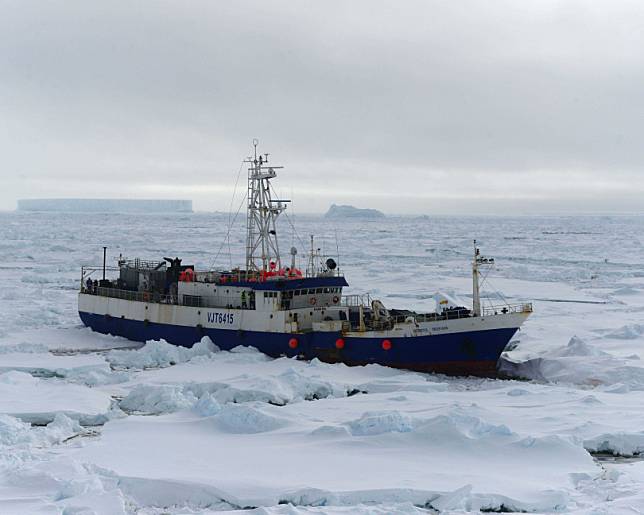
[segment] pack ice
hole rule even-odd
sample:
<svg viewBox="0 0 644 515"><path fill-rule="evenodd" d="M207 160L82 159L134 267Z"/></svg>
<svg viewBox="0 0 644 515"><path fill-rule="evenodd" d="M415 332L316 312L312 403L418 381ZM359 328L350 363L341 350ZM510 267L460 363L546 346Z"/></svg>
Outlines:
<svg viewBox="0 0 644 515"><path fill-rule="evenodd" d="M359 367L268 358L250 347L220 353L216 342L205 339L189 350L158 341L141 344L96 334L80 326L74 309L78 266L92 256L99 260L102 245L144 256L169 247L185 254L200 267L210 266L212 240L223 237L228 215L198 214L171 216L1 213L0 249L5 257L0 276L5 285L0 323L0 513L201 514L220 512L286 514L303 513L447 513L483 512L634 513L644 511L644 410L644 278L641 242L631 237L644 229L642 217L476 218L477 238L496 254L498 266L486 283L488 296L498 289L509 301L535 301L535 312L512 343L499 365L509 379L450 378L373 366ZM470 288L467 265L473 221L464 217L441 220L387 217L376 224L348 220L338 227L345 271L356 291L380 295L390 307L432 308L435 289L467 302ZM327 219L300 217L301 233L335 233ZM243 253L243 242L233 245L233 262Z"/></svg>

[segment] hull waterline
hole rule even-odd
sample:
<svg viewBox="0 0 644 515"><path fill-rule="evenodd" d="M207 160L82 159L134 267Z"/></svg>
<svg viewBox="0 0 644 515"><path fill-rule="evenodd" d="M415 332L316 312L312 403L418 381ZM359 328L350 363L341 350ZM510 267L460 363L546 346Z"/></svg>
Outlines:
<svg viewBox="0 0 644 515"><path fill-rule="evenodd" d="M308 360L316 358L328 363L342 363L352 366L374 364L415 371L440 373L448 375L495 377L498 359L518 328L506 328L413 337L388 337L392 347L388 350L382 348L383 339L379 337L352 337L336 332L280 333L183 326L120 318L80 311L80 317L84 324L97 332L126 338L135 341L143 342L162 339L174 345L190 347L207 335L221 350L229 350L240 345L254 347L271 357L297 357ZM344 348L336 348L337 338L344 339ZM294 337L297 341L297 348L291 348L288 344Z"/></svg>

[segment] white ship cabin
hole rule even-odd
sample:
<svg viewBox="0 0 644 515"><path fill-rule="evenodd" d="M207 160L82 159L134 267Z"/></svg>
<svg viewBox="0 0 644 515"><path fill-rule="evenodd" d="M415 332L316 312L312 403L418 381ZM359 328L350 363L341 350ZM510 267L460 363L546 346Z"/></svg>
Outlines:
<svg viewBox="0 0 644 515"><path fill-rule="evenodd" d="M266 320L270 327L289 327L293 330L339 330L355 318L357 306L350 306L343 295L343 288L348 285L344 277L334 267L320 270L314 275L305 276L296 268L292 274L287 269L250 276L244 271L236 270L232 272L195 272L191 265L182 265L179 258L160 261L127 260L120 258L118 268L111 268L110 271L118 271L118 279L109 279L87 283L92 272L100 272L99 268L83 267L81 292L133 301L198 308L214 308L243 311L250 315L249 320Z"/></svg>
<svg viewBox="0 0 644 515"><path fill-rule="evenodd" d="M194 274L194 280L178 280L178 303L191 306L243 309L268 312L309 308L339 307L342 299L342 288L348 285L342 276L279 278L255 282L242 280L235 276L212 272Z"/></svg>

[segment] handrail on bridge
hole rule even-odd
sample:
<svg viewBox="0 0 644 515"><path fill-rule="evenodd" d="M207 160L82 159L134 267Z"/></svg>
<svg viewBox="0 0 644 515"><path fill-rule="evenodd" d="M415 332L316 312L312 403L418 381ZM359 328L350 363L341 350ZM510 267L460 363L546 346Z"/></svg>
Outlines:
<svg viewBox="0 0 644 515"><path fill-rule="evenodd" d="M516 313L531 313L533 310L532 303L519 303L515 304L510 304L494 306L486 307L482 309L481 316L492 316L501 314Z"/></svg>

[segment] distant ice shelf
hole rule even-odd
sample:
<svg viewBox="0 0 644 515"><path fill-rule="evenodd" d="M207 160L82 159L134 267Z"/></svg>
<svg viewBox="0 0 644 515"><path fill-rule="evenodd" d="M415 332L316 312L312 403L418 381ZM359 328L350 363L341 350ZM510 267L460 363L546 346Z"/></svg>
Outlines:
<svg viewBox="0 0 644 515"><path fill-rule="evenodd" d="M144 213L192 213L192 200L160 199L91 199L69 198L61 198L59 199L24 199L18 200L18 211L76 212Z"/></svg>
<svg viewBox="0 0 644 515"><path fill-rule="evenodd" d="M325 217L330 218L384 218L385 216L382 212L375 209L363 208L359 208L349 205L340 205L332 204L331 206L325 215Z"/></svg>

